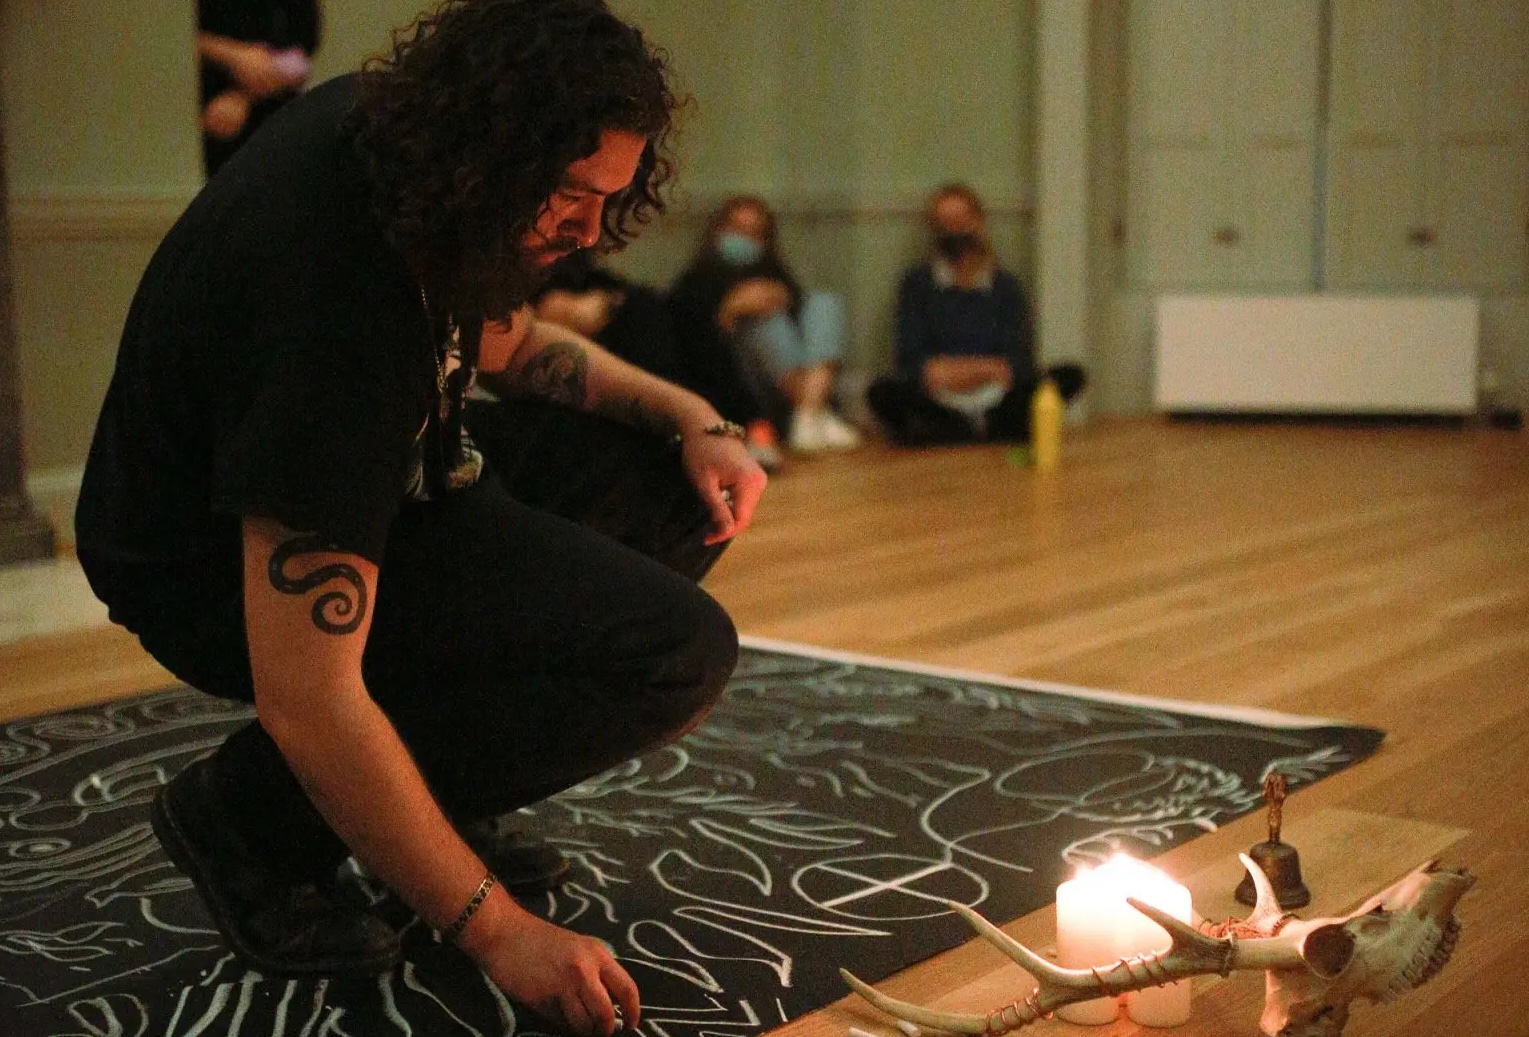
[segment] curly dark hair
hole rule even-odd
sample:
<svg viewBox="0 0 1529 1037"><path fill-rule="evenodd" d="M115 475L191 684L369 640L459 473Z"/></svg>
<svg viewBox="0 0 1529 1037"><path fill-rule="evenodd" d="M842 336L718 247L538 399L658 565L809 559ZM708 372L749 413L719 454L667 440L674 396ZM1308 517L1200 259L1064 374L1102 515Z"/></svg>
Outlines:
<svg viewBox="0 0 1529 1037"><path fill-rule="evenodd" d="M354 134L374 188L375 207L387 237L415 267L434 300L458 316L505 319L525 301L538 280L520 244L572 163L595 153L605 130L629 131L648 139L631 185L607 201L602 219L602 250L617 250L666 205L661 192L673 175L669 144L679 103L668 84L667 61L636 28L617 19L603 0L450 0L394 35L391 53L368 61L360 76Z"/></svg>

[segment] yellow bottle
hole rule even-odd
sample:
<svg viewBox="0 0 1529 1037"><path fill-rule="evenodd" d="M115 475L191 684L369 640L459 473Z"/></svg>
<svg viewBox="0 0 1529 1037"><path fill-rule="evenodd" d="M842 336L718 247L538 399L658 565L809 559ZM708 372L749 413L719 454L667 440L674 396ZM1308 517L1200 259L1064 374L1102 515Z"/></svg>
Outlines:
<svg viewBox="0 0 1529 1037"><path fill-rule="evenodd" d="M1059 465L1064 405L1061 396L1052 378L1043 378L1038 386L1031 401L1031 454L1037 471L1046 472L1055 470Z"/></svg>

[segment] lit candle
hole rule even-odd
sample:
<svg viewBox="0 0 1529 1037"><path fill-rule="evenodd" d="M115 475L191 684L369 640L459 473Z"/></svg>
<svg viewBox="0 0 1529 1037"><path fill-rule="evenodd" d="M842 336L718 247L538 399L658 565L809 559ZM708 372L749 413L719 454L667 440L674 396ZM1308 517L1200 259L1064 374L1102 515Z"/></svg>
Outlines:
<svg viewBox="0 0 1529 1037"><path fill-rule="evenodd" d="M1100 868L1083 871L1057 888L1058 959L1061 965L1072 968L1107 967L1126 957L1167 949L1172 940L1162 928L1125 902L1129 896L1189 923L1192 905L1188 890L1153 867L1119 853ZM1125 1000L1132 1021L1145 1026L1173 1026L1188 1021L1190 991L1188 981L1128 994ZM1113 1021L1118 1013L1118 999L1106 997L1063 1007L1057 1014L1070 1023L1101 1024Z"/></svg>
<svg viewBox="0 0 1529 1037"><path fill-rule="evenodd" d="M1057 889L1057 945L1059 965L1070 968L1085 968L1109 964L1118 959L1116 936L1118 929L1118 893L1107 886L1108 877L1100 875L1101 869L1083 869L1073 879L1063 882ZM1119 1012L1116 998L1106 997L1064 1006L1056 1014L1065 1021L1077 1024L1096 1025L1112 1022Z"/></svg>
<svg viewBox="0 0 1529 1037"><path fill-rule="evenodd" d="M1131 992L1126 997L1127 1012L1130 1019L1139 1025L1151 1027L1170 1027L1185 1024L1190 1018L1191 987L1188 980ZM1133 875L1129 882L1129 895L1182 922L1191 923L1192 903L1189 890L1153 867L1125 856ZM1162 927L1127 903L1121 920L1120 945L1124 956L1166 951L1171 946L1171 937Z"/></svg>

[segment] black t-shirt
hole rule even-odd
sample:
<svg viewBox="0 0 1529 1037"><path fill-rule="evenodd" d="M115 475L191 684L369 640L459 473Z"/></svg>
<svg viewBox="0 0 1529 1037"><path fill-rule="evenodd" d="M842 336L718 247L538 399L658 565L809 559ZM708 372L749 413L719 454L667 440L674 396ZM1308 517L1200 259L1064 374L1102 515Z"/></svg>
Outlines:
<svg viewBox="0 0 1529 1037"><path fill-rule="evenodd" d="M133 301L86 469L76 521L81 560L134 572L194 574L222 583L239 578L242 516L267 516L294 530L318 533L333 546L381 563L387 531L416 475L425 429L440 426L437 375L445 321L429 319L418 283L401 256L385 240L373 214L369 187L343 122L356 97L354 78L343 77L317 88L280 112L192 202L152 258ZM471 371L460 371L452 387L460 391Z"/></svg>

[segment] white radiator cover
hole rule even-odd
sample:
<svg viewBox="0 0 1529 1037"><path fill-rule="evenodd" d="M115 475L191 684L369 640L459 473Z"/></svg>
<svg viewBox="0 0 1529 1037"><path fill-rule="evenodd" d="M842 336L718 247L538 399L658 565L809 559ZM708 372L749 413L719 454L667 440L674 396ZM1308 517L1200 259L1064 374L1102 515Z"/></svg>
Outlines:
<svg viewBox="0 0 1529 1037"><path fill-rule="evenodd" d="M1467 414L1477 409L1479 301L1465 296L1249 295L1168 295L1157 299L1155 405L1160 411L1364 414Z"/></svg>

